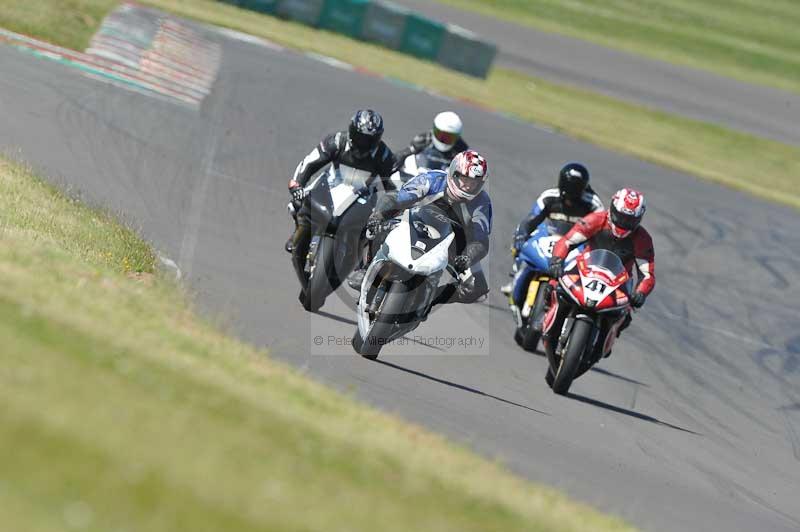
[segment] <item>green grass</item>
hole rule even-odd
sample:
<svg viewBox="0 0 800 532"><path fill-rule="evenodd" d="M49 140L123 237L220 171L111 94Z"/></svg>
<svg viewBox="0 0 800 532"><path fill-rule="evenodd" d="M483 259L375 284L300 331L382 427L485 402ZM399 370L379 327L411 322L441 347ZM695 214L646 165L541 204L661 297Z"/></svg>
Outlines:
<svg viewBox="0 0 800 532"><path fill-rule="evenodd" d="M707 70L749 81L800 92L800 6L795 0L484 0L438 0L444 3L548 31L561 33L663 60Z"/></svg>
<svg viewBox="0 0 800 532"><path fill-rule="evenodd" d="M118 4L118 0L0 0L0 26L16 32L38 37L58 45L79 50L85 49L91 37L108 11Z"/></svg>
<svg viewBox="0 0 800 532"><path fill-rule="evenodd" d="M268 530L457 530L628 530L625 524L573 503L549 489L532 486L435 435L365 407L308 380L258 351L228 338L193 314L180 289L155 270L155 257L147 245L108 216L67 199L22 168L0 158L0 380L0 501L4 531L118 530L240 532Z"/></svg>

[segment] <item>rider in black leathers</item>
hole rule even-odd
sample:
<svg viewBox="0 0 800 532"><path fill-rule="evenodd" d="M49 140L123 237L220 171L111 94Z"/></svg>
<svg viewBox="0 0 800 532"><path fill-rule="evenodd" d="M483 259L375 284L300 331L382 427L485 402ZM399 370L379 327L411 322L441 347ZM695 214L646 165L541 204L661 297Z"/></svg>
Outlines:
<svg viewBox="0 0 800 532"><path fill-rule="evenodd" d="M395 158L392 152L381 139L384 129L382 117L376 112L371 110L358 110L352 118L347 131L342 131L329 135L309 154L301 161L288 185L289 192L291 196L296 229L286 244L286 250L291 253L295 270L302 283L304 269L310 242L313 235L309 215L304 201L310 191L307 186L311 177L325 166L331 164L338 168L343 166L363 171L368 174L367 178L368 182L377 177L381 178L385 190L395 190L394 186L389 179L395 165Z"/></svg>

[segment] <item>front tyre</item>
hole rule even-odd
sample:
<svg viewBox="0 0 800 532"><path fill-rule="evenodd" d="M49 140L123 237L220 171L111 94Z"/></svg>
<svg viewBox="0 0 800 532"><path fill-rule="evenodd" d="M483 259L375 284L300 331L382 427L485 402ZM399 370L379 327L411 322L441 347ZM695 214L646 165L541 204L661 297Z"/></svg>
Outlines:
<svg viewBox="0 0 800 532"><path fill-rule="evenodd" d="M563 355L561 358L559 366L555 369L552 387L553 392L560 395L565 395L568 391L575 377L582 360L584 352L591 336L592 331L594 324L590 321L582 319L577 319L574 324Z"/></svg>
<svg viewBox="0 0 800 532"><path fill-rule="evenodd" d="M302 302L305 309L310 312L317 312L324 304L327 297L332 291L330 278L330 274L333 269L333 247L334 243L333 239L327 236L322 236L319 241L305 292L305 295Z"/></svg>
<svg viewBox="0 0 800 532"><path fill-rule="evenodd" d="M403 318L406 299L409 295L399 290L403 285L392 284L384 296L379 308L372 322L366 338L362 338L358 328L353 338L353 346L356 351L367 359L376 360L382 348L386 344L396 328L396 323Z"/></svg>
<svg viewBox="0 0 800 532"><path fill-rule="evenodd" d="M538 315L544 312L545 302L545 290L543 284L540 283L534 303L528 317L522 327L518 328L515 332L515 340L520 347L529 352L536 353L541 336L541 330L535 330L532 325Z"/></svg>

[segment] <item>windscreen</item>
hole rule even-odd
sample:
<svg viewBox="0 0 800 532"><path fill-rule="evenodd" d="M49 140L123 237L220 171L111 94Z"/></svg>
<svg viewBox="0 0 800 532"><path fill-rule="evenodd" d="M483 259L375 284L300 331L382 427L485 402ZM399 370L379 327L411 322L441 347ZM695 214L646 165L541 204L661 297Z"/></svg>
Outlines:
<svg viewBox="0 0 800 532"><path fill-rule="evenodd" d="M619 257L611 251L603 249L591 251L586 260L587 266L592 266L602 268L610 272L611 276L615 277L626 271Z"/></svg>
<svg viewBox="0 0 800 532"><path fill-rule="evenodd" d="M412 244L423 243L424 251L428 251L453 231L451 221L441 209L431 204L423 206L412 208L409 213L409 223L411 227L411 236Z"/></svg>

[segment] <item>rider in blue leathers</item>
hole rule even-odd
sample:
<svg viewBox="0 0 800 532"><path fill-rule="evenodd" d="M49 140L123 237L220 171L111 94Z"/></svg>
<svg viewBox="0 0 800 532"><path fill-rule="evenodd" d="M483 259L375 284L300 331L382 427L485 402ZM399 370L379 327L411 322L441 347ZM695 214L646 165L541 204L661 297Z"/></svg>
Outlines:
<svg viewBox="0 0 800 532"><path fill-rule="evenodd" d="M367 224L367 229L379 235L373 243L374 248L379 247L386 233L379 230L387 219L393 218L404 210L417 205L436 204L453 222L455 239L450 249L450 263L459 274L469 269L473 275L465 282L456 282L441 287L433 303L438 304L451 302L472 303L490 291L479 261L489 253L489 237L492 225L492 206L488 193L482 189L488 174L488 166L484 157L471 149L456 155L446 172L437 170L425 172L411 179L395 194L387 194L381 198ZM351 287L360 287L363 271L351 278Z"/></svg>
<svg viewBox="0 0 800 532"><path fill-rule="evenodd" d="M512 249L515 257L519 250L539 224L548 219L565 222L570 225L575 223L586 215L592 212L603 210L603 204L598 195L594 192L589 184L590 177L588 169L580 163L572 162L563 166L559 172L558 187L546 190L540 195L527 217L519 223L515 231ZM527 282L517 282L514 297L515 304L519 304L524 298L524 291L527 286ZM501 292L508 295L514 290L515 282L513 281L501 287ZM512 273L517 271L518 262Z"/></svg>

